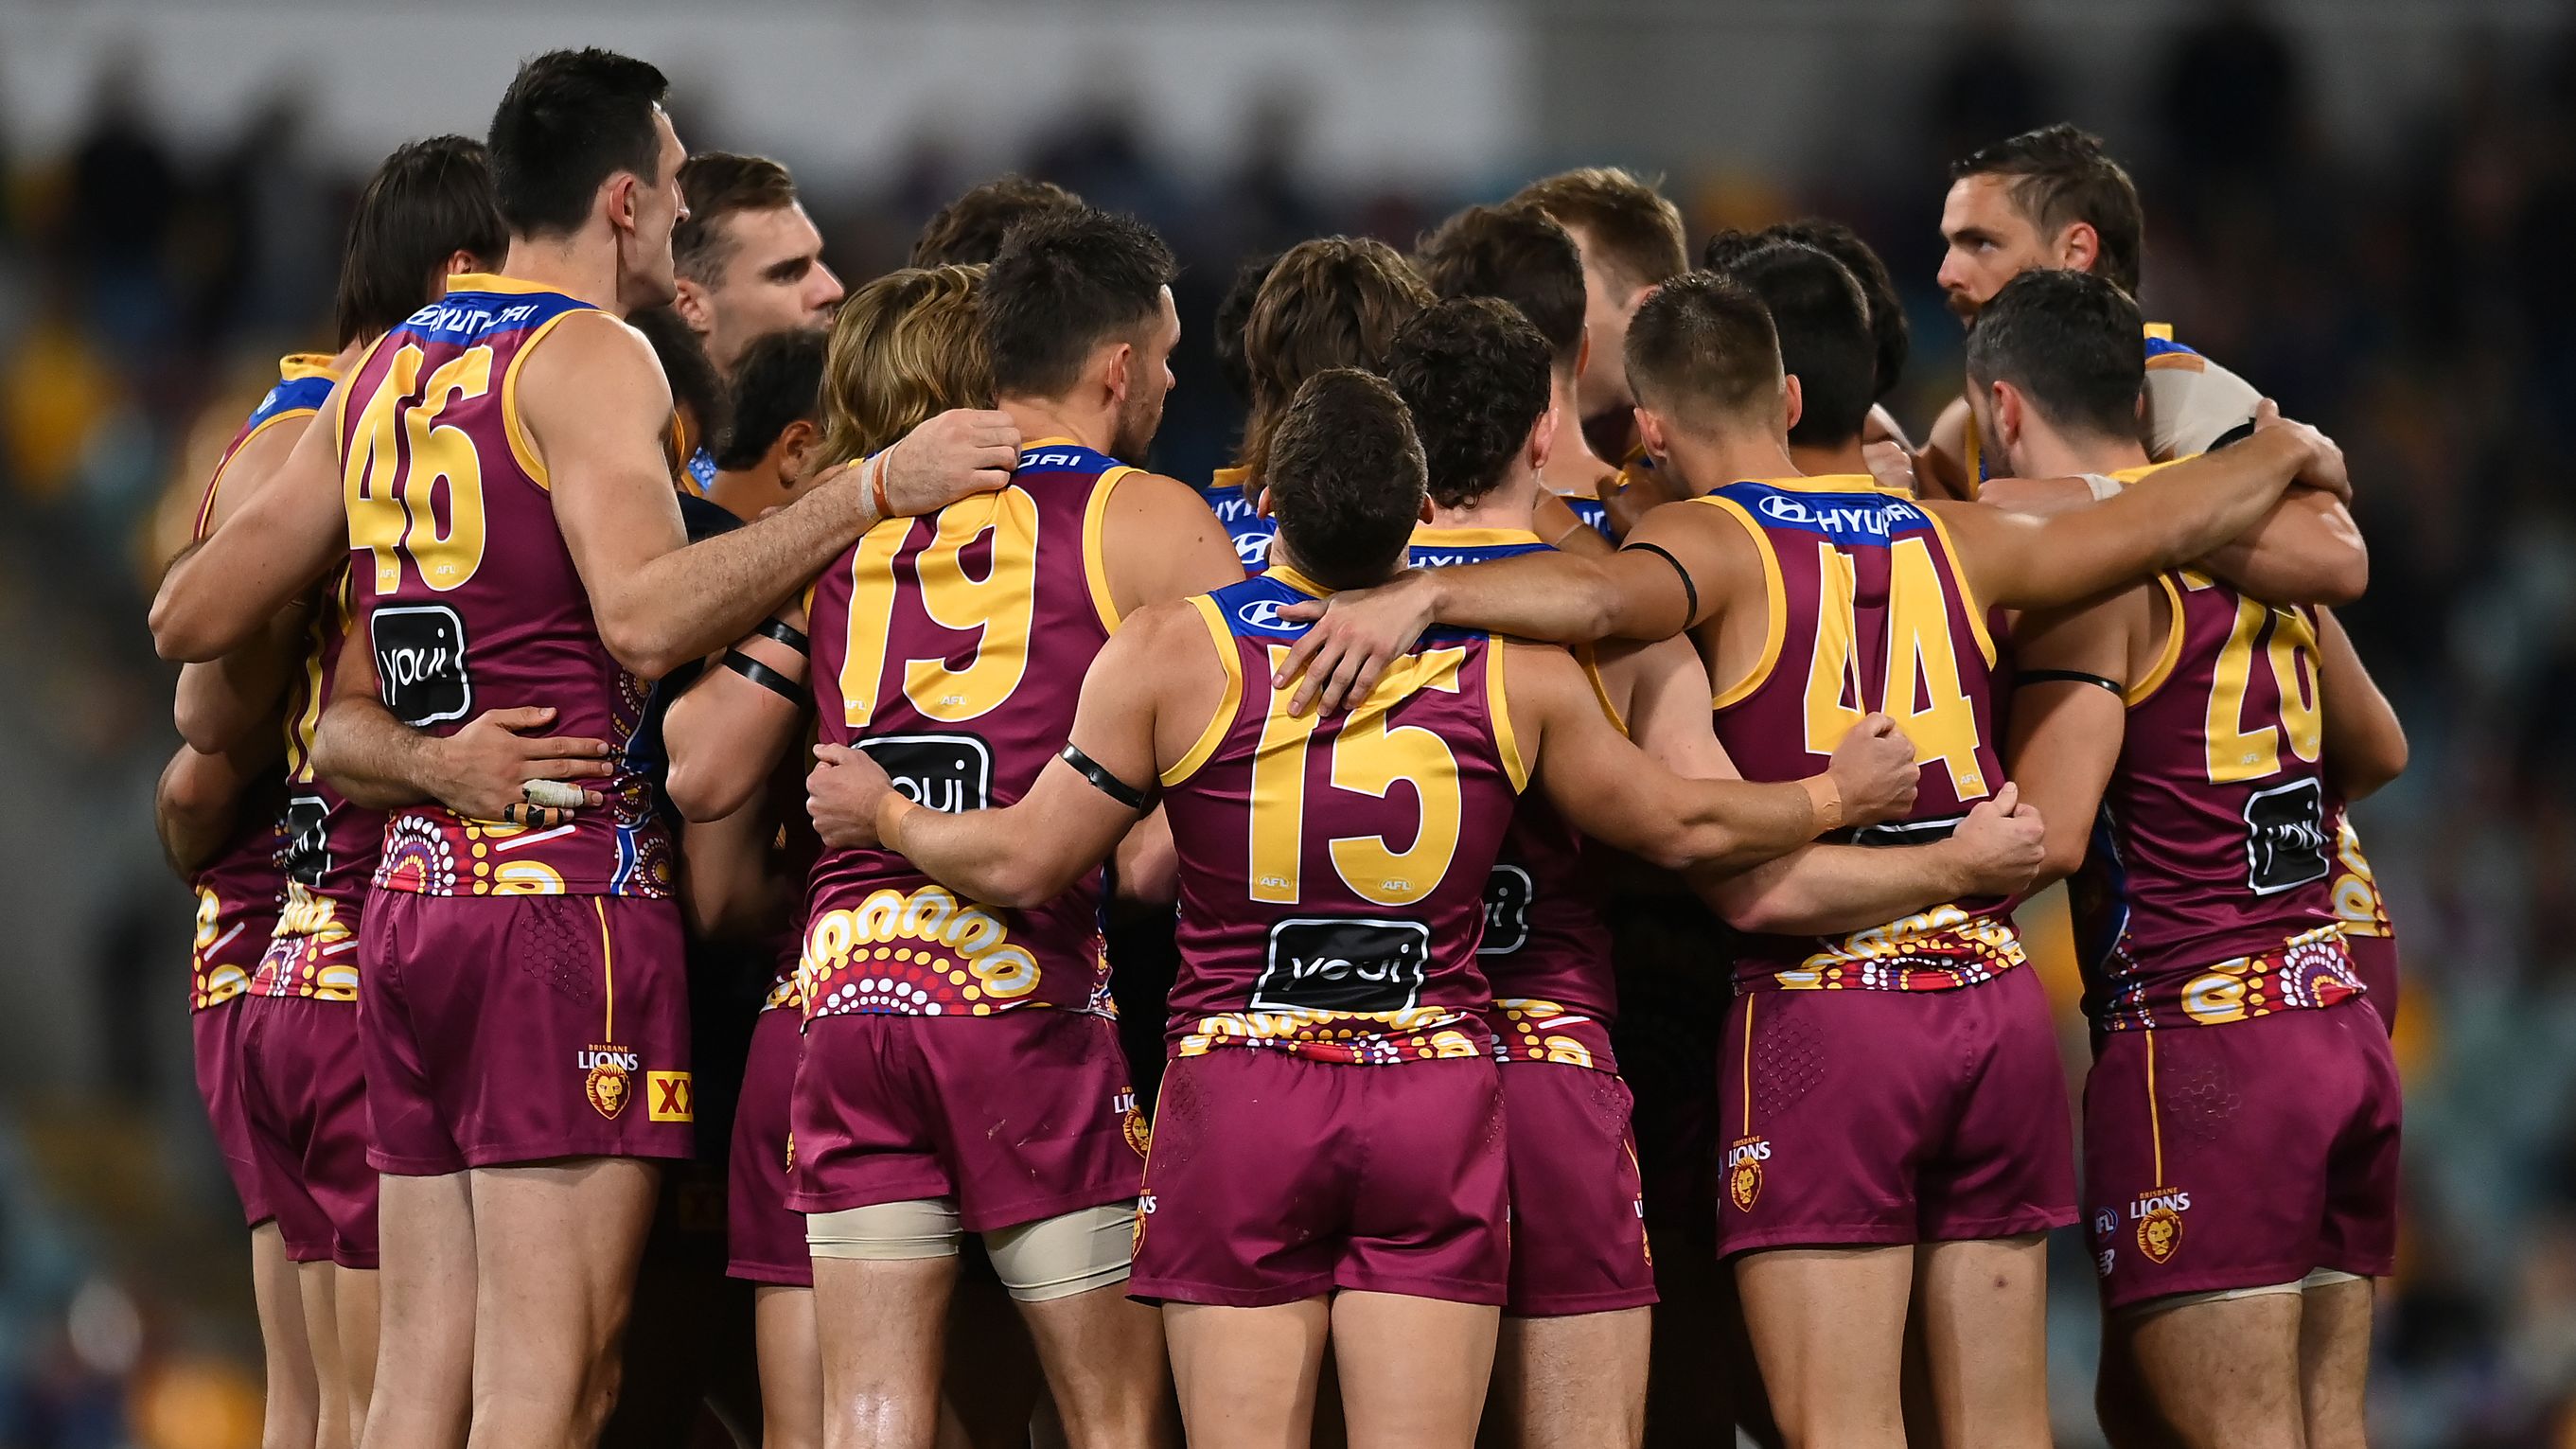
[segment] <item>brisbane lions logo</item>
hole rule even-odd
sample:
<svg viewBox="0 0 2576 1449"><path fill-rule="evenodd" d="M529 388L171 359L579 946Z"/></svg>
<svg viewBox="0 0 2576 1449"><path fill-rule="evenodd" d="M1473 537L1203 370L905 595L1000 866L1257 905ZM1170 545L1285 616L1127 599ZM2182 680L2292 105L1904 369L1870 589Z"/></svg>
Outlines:
<svg viewBox="0 0 2576 1449"><path fill-rule="evenodd" d="M583 1090L585 1098L604 1119L613 1121L620 1117L631 1099L631 1075L641 1061L638 1055L620 1046L605 1044L590 1047L577 1055L576 1066L584 1071Z"/></svg>
<svg viewBox="0 0 2576 1449"><path fill-rule="evenodd" d="M1728 1148L1723 1175L1727 1197L1739 1211L1750 1212L1758 1201L1764 1183L1764 1165L1771 1153L1771 1145L1764 1138L1745 1138Z"/></svg>
<svg viewBox="0 0 2576 1449"><path fill-rule="evenodd" d="M2130 1215L2135 1227L2135 1240L2140 1252L2152 1263L2161 1266L2171 1261L2181 1246L2184 1227L2183 1214L2189 1210L2191 1203L2189 1192L2161 1189L2141 1196L2131 1207Z"/></svg>

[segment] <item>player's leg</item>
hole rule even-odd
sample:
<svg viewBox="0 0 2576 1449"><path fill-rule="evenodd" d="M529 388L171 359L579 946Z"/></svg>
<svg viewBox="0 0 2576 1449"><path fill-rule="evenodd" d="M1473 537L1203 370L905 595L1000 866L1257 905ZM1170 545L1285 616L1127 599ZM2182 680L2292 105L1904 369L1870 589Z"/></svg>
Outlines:
<svg viewBox="0 0 2576 1449"><path fill-rule="evenodd" d="M1332 1327L1350 1443L1356 1449L1465 1448L1473 1443L1491 1369L1500 1310L1496 1306L1349 1290L1332 1299Z"/></svg>
<svg viewBox="0 0 2576 1449"><path fill-rule="evenodd" d="M304 1318L299 1266L288 1259L277 1222L269 1219L251 1228L254 1301L262 1338L266 1400L262 1432L262 1449L300 1449L315 1442L321 1420L320 1391Z"/></svg>
<svg viewBox="0 0 2576 1449"><path fill-rule="evenodd" d="M1159 1311L1127 1297L1134 1238L1135 1207L1131 1200L1084 1209L986 1234L996 1271L1017 1302L1033 1340L1068 1443L1076 1449L1171 1442L1170 1381Z"/></svg>
<svg viewBox="0 0 2576 1449"><path fill-rule="evenodd" d="M461 1172L429 1176L383 1176L379 1214L384 1253L378 1280L381 1333L363 1449L451 1449L465 1438L471 1415L477 1274L475 1224L467 1175Z"/></svg>
<svg viewBox="0 0 2576 1449"><path fill-rule="evenodd" d="M1775 1249L1748 1253L1737 1259L1735 1269L1755 1353L1775 1418L1786 1443L1796 1449L1897 1449L1905 1443L1900 1402L1901 1358L1916 1250L1908 1244L1867 1248Z"/></svg>
<svg viewBox="0 0 2576 1449"><path fill-rule="evenodd" d="M2362 1449L2366 1442L2366 1391L2374 1295L2370 1280L2339 1274L2314 1274L2303 1292L2299 1344L2299 1382L2307 1449Z"/></svg>
<svg viewBox="0 0 2576 1449"><path fill-rule="evenodd" d="M477 1287L473 1361L473 1449L534 1444L592 1444L615 1400L620 1352L642 1248L656 1202L659 1167L638 1158L586 1157L544 1163L474 1169L469 1175L475 1234Z"/></svg>
<svg viewBox="0 0 2576 1449"><path fill-rule="evenodd" d="M2015 1238L1927 1243L1917 1247L1915 1260L1916 1312L1921 1323L1927 1383L1941 1442L1956 1449L2027 1446L2044 1449L2051 1443L2046 1390L2046 1251L2044 1235L2031 1234Z"/></svg>
<svg viewBox="0 0 2576 1449"><path fill-rule="evenodd" d="M1163 1305L1163 1321L1188 1444L1194 1449L1304 1449L1310 1442L1322 1356L1333 1322L1333 1299L1317 1297L1275 1306L1243 1308L1173 1302Z"/></svg>
<svg viewBox="0 0 2576 1449"><path fill-rule="evenodd" d="M1543 1318L1508 1316L1502 1318L1494 1362L1492 1396L1509 1443L1531 1449L1555 1445L1631 1449L1642 1442L1653 1309L1642 1307L1607 1312Z"/></svg>
<svg viewBox="0 0 2576 1449"><path fill-rule="evenodd" d="M2113 1315L2103 1323L2095 1392L2096 1415L2104 1437L2112 1449L2181 1449L2179 1442L2158 1416L2137 1369L2134 1351L2128 1340L2129 1315Z"/></svg>
<svg viewBox="0 0 2576 1449"><path fill-rule="evenodd" d="M940 1426L939 1392L943 1355L943 1327L959 1263L953 1249L933 1256L895 1257L841 1256L849 1250L882 1251L892 1235L839 1213L815 1215L815 1318L820 1360L825 1443L835 1449L932 1449ZM884 1205L915 1209L922 1204Z"/></svg>
<svg viewBox="0 0 2576 1449"><path fill-rule="evenodd" d="M2304 1449L2305 1437L2300 1398L2301 1292L2291 1283L2273 1291L2180 1296L2123 1309L2119 1332L2138 1369L2139 1379L2161 1419L2186 1449Z"/></svg>
<svg viewBox="0 0 2576 1449"><path fill-rule="evenodd" d="M1034 1418L1043 1406L1050 1414L1044 1368L1033 1345L1028 1324L994 1270L980 1238L960 1243L958 1280L951 1296L946 1328L946 1364L942 1392L943 1410L955 1424L957 1441L965 1449L1027 1449Z"/></svg>
<svg viewBox="0 0 2576 1449"><path fill-rule="evenodd" d="M295 1264L302 1316L316 1383L316 1449L346 1449L354 1442L350 1436L351 1395L335 1308L334 1264L327 1260Z"/></svg>
<svg viewBox="0 0 2576 1449"><path fill-rule="evenodd" d="M755 1332L759 1362L763 1449L821 1449L823 1411L821 1364L813 1290L790 1285L762 1284L754 1288Z"/></svg>
<svg viewBox="0 0 2576 1449"><path fill-rule="evenodd" d="M373 1268L353 1268L334 1264L332 1268L333 1297L341 1363L346 1377L350 1444L358 1444L371 1409L379 1350L379 1271Z"/></svg>

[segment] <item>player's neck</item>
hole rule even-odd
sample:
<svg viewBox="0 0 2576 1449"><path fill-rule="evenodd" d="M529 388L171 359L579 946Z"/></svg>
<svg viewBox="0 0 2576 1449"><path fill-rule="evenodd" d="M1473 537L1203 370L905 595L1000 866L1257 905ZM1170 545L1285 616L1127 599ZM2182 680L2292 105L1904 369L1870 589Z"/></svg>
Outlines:
<svg viewBox="0 0 2576 1449"><path fill-rule="evenodd" d="M2061 433L2044 429L2028 429L2017 439L2011 455L2021 476L2036 478L2065 477L2086 474L2111 474L2148 465L2152 460L2142 445L2134 440L2117 437Z"/></svg>
<svg viewBox="0 0 2576 1449"><path fill-rule="evenodd" d="M997 409L1010 416L1020 433L1024 444L1047 438L1068 438L1093 451L1109 453L1115 437L1115 418L1109 411L1087 408L1067 400L1030 397L999 398Z"/></svg>
<svg viewBox="0 0 2576 1449"><path fill-rule="evenodd" d="M1799 473L1812 476L1867 474L1871 471L1858 436L1841 443L1823 446L1803 446L1793 442L1786 451Z"/></svg>
<svg viewBox="0 0 2576 1449"><path fill-rule="evenodd" d="M1578 431L1585 441L1588 450L1596 459L1608 459L1622 465L1638 444L1633 406L1623 403L1612 410L1583 421Z"/></svg>
<svg viewBox="0 0 2576 1449"><path fill-rule="evenodd" d="M1701 494L1740 480L1803 476L1784 440L1772 432L1750 431L1740 433L1684 435L1677 432L1670 435L1667 465L1683 480L1692 494Z"/></svg>
<svg viewBox="0 0 2576 1449"><path fill-rule="evenodd" d="M765 465L743 470L718 470L708 486L707 498L746 522L756 520L767 508L787 503L790 497L783 478Z"/></svg>
<svg viewBox="0 0 2576 1449"><path fill-rule="evenodd" d="M1607 463L1592 448L1577 410L1571 375L1557 375L1552 384L1552 400L1556 418L1547 465L1540 476L1544 486L1557 493L1589 498L1598 496L1602 480L1619 470Z"/></svg>
<svg viewBox="0 0 2576 1449"><path fill-rule="evenodd" d="M582 234L559 238L536 238L513 236L500 270L502 275L583 301L621 318L627 311L619 295L616 248L613 241L599 241Z"/></svg>
<svg viewBox="0 0 2576 1449"><path fill-rule="evenodd" d="M1471 505L1455 508L1435 507L1429 526L1435 529L1488 529L1527 532L1534 530L1534 514L1540 487L1539 476L1517 461L1509 478Z"/></svg>

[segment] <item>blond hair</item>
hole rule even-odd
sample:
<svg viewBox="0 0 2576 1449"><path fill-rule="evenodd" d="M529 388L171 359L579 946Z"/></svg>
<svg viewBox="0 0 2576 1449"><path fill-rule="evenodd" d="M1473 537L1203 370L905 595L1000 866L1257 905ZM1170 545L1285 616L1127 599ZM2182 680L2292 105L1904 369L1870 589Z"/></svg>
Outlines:
<svg viewBox="0 0 2576 1449"><path fill-rule="evenodd" d="M1580 230L1608 265L1632 286L1656 286L1689 269L1686 234L1678 207L1658 191L1655 182L1614 167L1587 167L1531 181L1511 200L1536 206L1569 230Z"/></svg>
<svg viewBox="0 0 2576 1449"><path fill-rule="evenodd" d="M980 334L978 297L985 267L944 265L896 270L861 287L840 309L829 339L821 401L824 424L823 459L835 464L882 451L935 414L952 408L992 406L992 382Z"/></svg>

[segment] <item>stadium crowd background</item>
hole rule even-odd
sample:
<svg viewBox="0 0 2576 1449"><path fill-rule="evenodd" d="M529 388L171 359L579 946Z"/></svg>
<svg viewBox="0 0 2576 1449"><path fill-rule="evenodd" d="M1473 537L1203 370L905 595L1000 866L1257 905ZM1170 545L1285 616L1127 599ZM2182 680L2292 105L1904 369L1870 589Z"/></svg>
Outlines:
<svg viewBox="0 0 2576 1449"><path fill-rule="evenodd" d="M2061 116L2102 132L2137 176L2149 210L2146 310L2343 442L2375 559L2370 597L2345 615L2414 740L2407 778L2357 813L2399 925L2404 962L2408 1240L2382 1312L2373 1390L2377 1442L2398 1446L2576 1445L2576 769L2576 510L2565 483L2576 375L2576 7L2380 0L2296 4L1976 5L1869 0L1683 5L1464 4L1328 7L1299 43L1266 49L1293 17L1230 4L889 7L886 23L966 87L915 123L850 143L883 109L828 86L794 97L805 123L769 135L780 97L738 92L745 61L695 67L688 43L735 20L783 44L803 25L864 51L875 12L857 6L599 7L601 25L468 6L453 34L501 77L516 56L570 41L628 47L672 71L686 141L775 154L794 168L837 271L854 283L901 261L916 226L942 199L1008 165L1154 223L1184 260L1179 381L1152 465L1191 480L1224 462L1237 415L1210 359L1207 317L1238 256L1341 230L1406 244L1446 212L1560 165L1607 161L1663 173L1694 234L1814 211L1847 220L1884 253L1908 300L1915 350L1896 412L1918 434L1957 384L1958 331L1933 284L1944 162L1982 142ZM499 80L448 85L409 51L435 33L381 0L320 7L0 4L0 895L0 1449L225 1449L256 1442L254 1343L240 1238L189 1081L183 1002L189 899L158 861L148 822L152 780L169 747L168 680L141 626L143 604L210 459L290 349L318 342L347 206L385 143L436 128L478 132ZM1152 97L1174 46L1195 44L1253 83L1182 77L1224 126L1157 126ZM1414 93L1370 96L1383 147L1354 146L1336 51L1363 68L1434 56ZM257 84L208 83L189 36L222 32L234 11L255 36L304 35L291 55L261 40ZM2092 1290L2073 1250L2061 1254L2052 1329L2066 1364L2090 1364ZM2087 1372L2055 1376L2062 1443L2093 1444ZM1028 87L1017 73L1050 65L1102 71L1092 84ZM1038 17L1050 44L1014 46L1012 16ZM373 88L401 115L353 125ZM1147 62L1100 68L1135 33ZM1711 93L1784 59L1735 101Z"/></svg>

